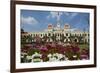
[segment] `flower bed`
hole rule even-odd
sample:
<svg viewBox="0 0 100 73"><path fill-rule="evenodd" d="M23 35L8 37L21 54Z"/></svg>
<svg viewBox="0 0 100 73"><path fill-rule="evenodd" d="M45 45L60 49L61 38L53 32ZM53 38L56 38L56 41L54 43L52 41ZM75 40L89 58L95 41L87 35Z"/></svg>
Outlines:
<svg viewBox="0 0 100 73"><path fill-rule="evenodd" d="M80 60L87 59L85 60L89 59L89 52L88 48L86 49L82 49L77 45L79 44L73 43L75 44L71 43L73 44L64 43L60 44L54 43L48 43L44 44L35 44L32 46L33 45L29 46L25 46L22 48L21 49L21 53L27 53L27 56L26 54L20 58L24 61L20 61L23 63L28 62L46 62L50 61L48 62L57 61L64 61L71 60L69 61L76 60Z"/></svg>

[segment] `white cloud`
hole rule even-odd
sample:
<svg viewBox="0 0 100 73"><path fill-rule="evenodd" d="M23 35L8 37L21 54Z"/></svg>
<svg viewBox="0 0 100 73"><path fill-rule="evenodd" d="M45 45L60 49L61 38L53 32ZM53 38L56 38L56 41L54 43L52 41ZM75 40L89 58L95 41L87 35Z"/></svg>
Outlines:
<svg viewBox="0 0 100 73"><path fill-rule="evenodd" d="M57 16L57 14L59 13L55 12L50 12L52 18L58 17Z"/></svg>
<svg viewBox="0 0 100 73"><path fill-rule="evenodd" d="M77 16L78 13L72 13L71 16L71 18L75 18L73 17Z"/></svg>
<svg viewBox="0 0 100 73"><path fill-rule="evenodd" d="M50 19L50 15L49 15L45 18Z"/></svg>
<svg viewBox="0 0 100 73"><path fill-rule="evenodd" d="M30 16L28 17L23 17L22 15L21 20L21 24L26 24L33 25L38 23L38 22L35 18Z"/></svg>
<svg viewBox="0 0 100 73"><path fill-rule="evenodd" d="M55 11L51 12L50 13L47 17L48 19L51 18L57 18L58 14L58 12L53 12ZM61 12L59 12L59 19L63 13Z"/></svg>
<svg viewBox="0 0 100 73"><path fill-rule="evenodd" d="M59 19L63 14L66 15L69 19L73 19L74 17L78 15L78 13L74 13L66 12L59 12ZM50 13L47 17L47 19L53 18L57 18L58 14L58 12L53 12L55 11L51 12Z"/></svg>
<svg viewBox="0 0 100 73"><path fill-rule="evenodd" d="M70 18L68 19L73 19L74 17L78 15L78 13L74 13L67 12L63 13Z"/></svg>

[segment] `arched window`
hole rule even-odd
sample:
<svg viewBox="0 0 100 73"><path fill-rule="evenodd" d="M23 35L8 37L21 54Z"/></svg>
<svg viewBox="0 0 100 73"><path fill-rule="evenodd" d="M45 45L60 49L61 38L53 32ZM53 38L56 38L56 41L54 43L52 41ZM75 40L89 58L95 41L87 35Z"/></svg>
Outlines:
<svg viewBox="0 0 100 73"><path fill-rule="evenodd" d="M50 32L49 34L48 32L48 36L51 36Z"/></svg>
<svg viewBox="0 0 100 73"><path fill-rule="evenodd" d="M41 36L42 38L42 33Z"/></svg>
<svg viewBox="0 0 100 73"><path fill-rule="evenodd" d="M59 32L58 35L59 37Z"/></svg>
<svg viewBox="0 0 100 73"><path fill-rule="evenodd" d="M66 33L66 36L68 36L68 33Z"/></svg>

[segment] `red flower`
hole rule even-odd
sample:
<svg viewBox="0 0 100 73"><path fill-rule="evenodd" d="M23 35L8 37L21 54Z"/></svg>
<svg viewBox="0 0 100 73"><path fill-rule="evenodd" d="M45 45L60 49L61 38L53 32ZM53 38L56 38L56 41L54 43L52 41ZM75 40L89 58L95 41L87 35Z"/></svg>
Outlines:
<svg viewBox="0 0 100 73"><path fill-rule="evenodd" d="M73 52L75 53L79 52L80 48L77 46L71 46Z"/></svg>

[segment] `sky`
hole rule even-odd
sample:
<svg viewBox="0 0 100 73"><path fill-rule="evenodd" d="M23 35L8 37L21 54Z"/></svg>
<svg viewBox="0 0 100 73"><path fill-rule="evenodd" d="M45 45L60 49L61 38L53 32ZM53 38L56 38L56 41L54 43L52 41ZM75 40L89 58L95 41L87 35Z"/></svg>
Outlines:
<svg viewBox="0 0 100 73"><path fill-rule="evenodd" d="M47 29L48 24L53 24L51 25L56 26L57 22L57 18L59 18L59 22L62 28L63 28L65 24L69 24L70 25L72 29L77 29L82 31L86 30L84 31L88 31L89 29L89 18L90 14L89 13L75 12L69 12L65 11L67 12L63 12L59 11L61 12L57 11L44 11L30 10L21 10L21 15L20 13L21 17L20 15L21 21L20 19L21 24L21 28L25 29L23 30L27 32L41 31L45 31L43 30ZM59 12L59 17L58 15Z"/></svg>

